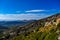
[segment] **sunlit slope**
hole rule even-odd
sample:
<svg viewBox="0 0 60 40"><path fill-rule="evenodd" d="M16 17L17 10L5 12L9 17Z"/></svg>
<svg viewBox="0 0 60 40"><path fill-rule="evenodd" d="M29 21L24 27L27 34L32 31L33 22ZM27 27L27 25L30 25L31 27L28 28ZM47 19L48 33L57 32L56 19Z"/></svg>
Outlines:
<svg viewBox="0 0 60 40"><path fill-rule="evenodd" d="M35 27L32 31L27 31L29 32L24 33L12 38L11 40L58 40L60 33L60 14L55 14L57 15L54 15L50 17L49 16L46 20L46 18L38 21L38 23L41 22L41 24L40 25L42 26L39 26ZM37 23L36 22L36 24L37 24Z"/></svg>

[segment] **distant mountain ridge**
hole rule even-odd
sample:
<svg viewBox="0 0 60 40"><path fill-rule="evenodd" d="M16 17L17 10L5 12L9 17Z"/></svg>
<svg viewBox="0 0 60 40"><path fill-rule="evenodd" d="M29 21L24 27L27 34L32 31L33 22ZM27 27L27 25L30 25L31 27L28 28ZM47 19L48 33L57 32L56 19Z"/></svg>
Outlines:
<svg viewBox="0 0 60 40"><path fill-rule="evenodd" d="M35 20L30 20L32 21L28 20L30 21L25 20L27 21L23 20L21 21L0 21L0 25L8 27L11 26L20 25L24 25L29 23Z"/></svg>
<svg viewBox="0 0 60 40"><path fill-rule="evenodd" d="M0 30L3 29L8 29L8 28L0 25Z"/></svg>

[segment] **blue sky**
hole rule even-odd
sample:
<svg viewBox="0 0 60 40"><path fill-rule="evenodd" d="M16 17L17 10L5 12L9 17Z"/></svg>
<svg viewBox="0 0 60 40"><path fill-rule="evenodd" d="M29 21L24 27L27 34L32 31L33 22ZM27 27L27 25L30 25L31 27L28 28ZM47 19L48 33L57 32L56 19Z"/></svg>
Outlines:
<svg viewBox="0 0 60 40"><path fill-rule="evenodd" d="M52 15L60 12L60 0L0 0L0 20L28 20L35 19L39 19Z"/></svg>

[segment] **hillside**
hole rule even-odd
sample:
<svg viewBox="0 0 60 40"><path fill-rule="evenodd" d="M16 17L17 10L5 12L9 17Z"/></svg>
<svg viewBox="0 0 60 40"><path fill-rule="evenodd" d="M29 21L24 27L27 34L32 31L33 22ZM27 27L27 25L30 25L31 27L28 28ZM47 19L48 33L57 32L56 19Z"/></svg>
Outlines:
<svg viewBox="0 0 60 40"><path fill-rule="evenodd" d="M2 40L6 39L13 40L55 40L59 39L60 31L60 13L58 14L56 14L46 18L35 21L22 27L20 27L16 29L11 31L10 29L9 34L3 37ZM5 34L4 33L4 35L5 35Z"/></svg>

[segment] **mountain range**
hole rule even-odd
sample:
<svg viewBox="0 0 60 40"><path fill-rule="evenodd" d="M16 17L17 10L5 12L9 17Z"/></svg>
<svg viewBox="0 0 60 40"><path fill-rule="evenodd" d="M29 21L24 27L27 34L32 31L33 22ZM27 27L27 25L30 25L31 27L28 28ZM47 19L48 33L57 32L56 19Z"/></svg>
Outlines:
<svg viewBox="0 0 60 40"><path fill-rule="evenodd" d="M38 20L31 22L33 21L29 22L27 22L29 23L21 27L19 27L19 24L17 28L13 28L9 30L4 31L3 34L4 35L6 36L2 36L1 40L59 40L60 30L60 13L56 13L58 14L55 14L46 18L45 18Z"/></svg>
<svg viewBox="0 0 60 40"><path fill-rule="evenodd" d="M0 21L0 29L3 29L15 26L19 26L17 25L21 26L29 23L35 21L33 20L24 20L20 21L22 20L19 20L15 21Z"/></svg>

